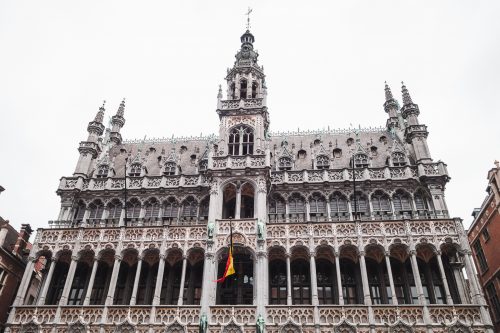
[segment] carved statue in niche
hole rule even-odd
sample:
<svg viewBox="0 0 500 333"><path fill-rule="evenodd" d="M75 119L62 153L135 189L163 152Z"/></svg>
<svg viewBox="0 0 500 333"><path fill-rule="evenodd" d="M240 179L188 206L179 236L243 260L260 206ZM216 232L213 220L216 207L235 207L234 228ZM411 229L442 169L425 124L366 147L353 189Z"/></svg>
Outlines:
<svg viewBox="0 0 500 333"><path fill-rule="evenodd" d="M263 240L265 236L264 237L265 231L265 225L260 219L257 224L258 234L258 238L259 240Z"/></svg>
<svg viewBox="0 0 500 333"><path fill-rule="evenodd" d="M199 333L205 333L207 332L208 322L207 316L208 315L204 314L200 317L199 329Z"/></svg>
<svg viewBox="0 0 500 333"><path fill-rule="evenodd" d="M215 224L213 222L209 222L207 226L207 229L208 239L213 239L214 233Z"/></svg>
<svg viewBox="0 0 500 333"><path fill-rule="evenodd" d="M256 333L264 333L265 327L265 321L262 315L260 313L259 315L256 324Z"/></svg>

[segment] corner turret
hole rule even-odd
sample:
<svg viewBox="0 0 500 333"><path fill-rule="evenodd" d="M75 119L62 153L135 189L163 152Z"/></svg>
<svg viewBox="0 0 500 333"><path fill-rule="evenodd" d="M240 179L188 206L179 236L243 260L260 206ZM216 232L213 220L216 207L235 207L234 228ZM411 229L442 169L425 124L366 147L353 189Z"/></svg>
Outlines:
<svg viewBox="0 0 500 333"><path fill-rule="evenodd" d="M399 127L398 115L398 111L399 107L398 103L394 98L392 94L391 90L386 81L385 84L385 102L383 106L385 111L388 115L389 117L386 123L387 129L392 132L395 128Z"/></svg>
<svg viewBox="0 0 500 333"><path fill-rule="evenodd" d="M120 104L116 114L112 117L111 122L112 127L110 135L110 141L112 141L115 145L119 145L122 141L122 137L120 133L121 128L124 126L125 122L124 114L125 106L125 97Z"/></svg>

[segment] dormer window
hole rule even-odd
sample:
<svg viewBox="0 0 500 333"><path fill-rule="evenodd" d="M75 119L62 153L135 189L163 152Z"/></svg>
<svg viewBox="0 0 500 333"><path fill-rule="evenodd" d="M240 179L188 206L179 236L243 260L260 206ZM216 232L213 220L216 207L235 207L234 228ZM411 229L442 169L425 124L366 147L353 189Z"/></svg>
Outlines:
<svg viewBox="0 0 500 333"><path fill-rule="evenodd" d="M135 163L131 165L129 173L129 176L134 177L139 177L141 175L141 171L142 167L141 164L137 163Z"/></svg>
<svg viewBox="0 0 500 333"><path fill-rule="evenodd" d="M254 135L253 131L250 127L241 125L232 129L229 135L228 154L231 155L244 155L253 154Z"/></svg>
<svg viewBox="0 0 500 333"><path fill-rule="evenodd" d="M400 152L396 152L392 154L392 156L393 166L398 167L404 166L408 163L406 163L406 159L404 154Z"/></svg>
<svg viewBox="0 0 500 333"><path fill-rule="evenodd" d="M176 164L173 162L168 162L165 164L165 168L164 173L166 175L175 175L176 171Z"/></svg>
<svg viewBox="0 0 500 333"><path fill-rule="evenodd" d="M109 170L109 166L106 164L104 164L99 166L97 171L96 178L104 178L108 177Z"/></svg>
<svg viewBox="0 0 500 333"><path fill-rule="evenodd" d="M328 156L324 155L319 155L316 159L316 168L321 170L322 169L329 169L329 160Z"/></svg>
<svg viewBox="0 0 500 333"><path fill-rule="evenodd" d="M286 170L291 170L292 168L292 161L290 157L281 157L278 161L278 166L279 170L283 171Z"/></svg>
<svg viewBox="0 0 500 333"><path fill-rule="evenodd" d="M368 160L368 156L364 154L356 154L354 157L354 167L357 168L368 168L369 166Z"/></svg>

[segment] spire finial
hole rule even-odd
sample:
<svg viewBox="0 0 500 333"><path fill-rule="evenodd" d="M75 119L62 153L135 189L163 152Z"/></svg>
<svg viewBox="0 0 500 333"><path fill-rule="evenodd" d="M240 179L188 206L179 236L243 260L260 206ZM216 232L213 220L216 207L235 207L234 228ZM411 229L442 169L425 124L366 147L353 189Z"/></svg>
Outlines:
<svg viewBox="0 0 500 333"><path fill-rule="evenodd" d="M388 101L393 100L393 96L390 88L387 83L387 81L383 82L385 83L385 100Z"/></svg>
<svg viewBox="0 0 500 333"><path fill-rule="evenodd" d="M105 105L106 101L104 100L102 105L99 109L99 110L96 115L94 121L97 122L102 123L103 121L104 114L105 110Z"/></svg>
<svg viewBox="0 0 500 333"><path fill-rule="evenodd" d="M244 14L247 15L247 25L246 27L249 32L251 26L250 25L250 14L251 14L253 10L252 10L249 6L248 9L246 13Z"/></svg>
<svg viewBox="0 0 500 333"><path fill-rule="evenodd" d="M222 89L221 84L219 84L219 88L217 97L218 99L222 99L223 95L222 97Z"/></svg>
<svg viewBox="0 0 500 333"><path fill-rule="evenodd" d="M124 113L125 105L125 98L123 98L121 103L120 104L120 105L117 112L117 116L119 116L123 117Z"/></svg>
<svg viewBox="0 0 500 333"><path fill-rule="evenodd" d="M410 95L408 90L405 85L403 81L401 82L402 86L403 104L404 105L413 104L413 102Z"/></svg>

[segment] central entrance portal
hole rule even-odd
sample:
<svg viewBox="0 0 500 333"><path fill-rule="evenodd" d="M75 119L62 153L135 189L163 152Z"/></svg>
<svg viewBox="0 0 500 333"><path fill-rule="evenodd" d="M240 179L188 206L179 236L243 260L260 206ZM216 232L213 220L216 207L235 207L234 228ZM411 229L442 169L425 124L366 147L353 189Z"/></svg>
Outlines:
<svg viewBox="0 0 500 333"><path fill-rule="evenodd" d="M234 246L233 262L235 273L227 278L226 278L224 282L217 284L217 291L216 304L221 305L249 305L253 304L254 276L253 278L254 268L254 262L252 256L245 248ZM218 268L218 278L224 274L228 253L227 248L219 261Z"/></svg>

